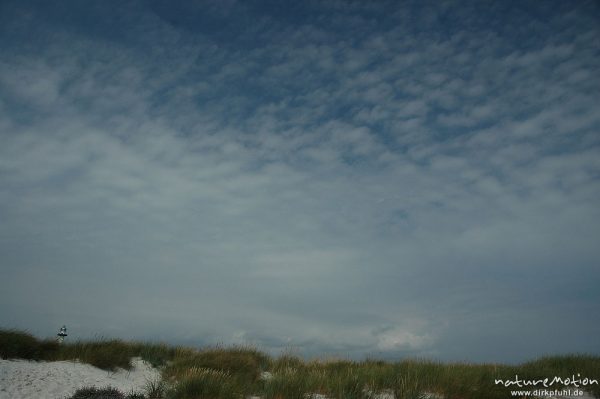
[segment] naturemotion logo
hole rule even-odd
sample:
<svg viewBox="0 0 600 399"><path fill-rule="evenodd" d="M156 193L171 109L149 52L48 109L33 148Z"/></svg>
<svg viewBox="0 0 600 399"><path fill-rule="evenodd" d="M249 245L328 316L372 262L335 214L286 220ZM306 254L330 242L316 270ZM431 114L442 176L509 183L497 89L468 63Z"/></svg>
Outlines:
<svg viewBox="0 0 600 399"><path fill-rule="evenodd" d="M564 378L556 376L552 378L547 378L535 380L520 379L517 374L513 379L495 379L495 385L502 385L506 387L514 386L521 387L536 386L541 385L544 387L550 387L556 384L562 386L572 386L578 388L593 385L598 385L598 380L585 377L581 379L581 374L577 373L577 378L574 374L570 377Z"/></svg>

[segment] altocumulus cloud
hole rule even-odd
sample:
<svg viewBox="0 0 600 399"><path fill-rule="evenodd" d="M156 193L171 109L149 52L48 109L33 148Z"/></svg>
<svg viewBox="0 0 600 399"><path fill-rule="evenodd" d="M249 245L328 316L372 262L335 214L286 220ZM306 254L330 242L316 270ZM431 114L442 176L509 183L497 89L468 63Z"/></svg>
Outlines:
<svg viewBox="0 0 600 399"><path fill-rule="evenodd" d="M379 356L425 356L453 360L518 361L546 353L599 352L599 310L600 166L600 9L595 2L379 2L313 1L285 4L267 1L121 2L6 2L0 6L0 245L2 281L0 312L3 326L24 328L45 336L65 322L76 338L100 335L199 344L250 343L274 352L291 347L305 355Z"/></svg>

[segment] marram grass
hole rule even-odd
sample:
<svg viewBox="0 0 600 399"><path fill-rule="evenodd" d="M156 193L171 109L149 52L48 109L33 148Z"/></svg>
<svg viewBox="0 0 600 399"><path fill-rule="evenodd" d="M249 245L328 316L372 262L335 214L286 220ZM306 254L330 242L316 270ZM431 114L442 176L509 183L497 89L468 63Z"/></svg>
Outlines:
<svg viewBox="0 0 600 399"><path fill-rule="evenodd" d="M0 357L5 358L20 358L38 360L78 360L108 370L131 367L131 357L140 357L162 370L162 381L149 382L145 395L146 399L231 399L258 396L264 399L306 399L318 393L332 399L372 399L378 396L399 399L416 399L427 393L432 397L452 399L492 399L509 398L511 389L494 383L495 379L511 380L517 375L522 379L535 380L557 376L568 377L575 375L600 380L600 356L576 354L572 355L547 356L518 365L455 363L443 363L429 360L409 359L393 363L370 359L362 361L336 360L321 360L305 361L288 353L274 359L253 347L214 347L202 349L172 346L165 344L133 342L118 340L100 340L58 344L52 340L40 340L25 332L14 330L0 330ZM585 386L585 391L600 398L600 385Z"/></svg>

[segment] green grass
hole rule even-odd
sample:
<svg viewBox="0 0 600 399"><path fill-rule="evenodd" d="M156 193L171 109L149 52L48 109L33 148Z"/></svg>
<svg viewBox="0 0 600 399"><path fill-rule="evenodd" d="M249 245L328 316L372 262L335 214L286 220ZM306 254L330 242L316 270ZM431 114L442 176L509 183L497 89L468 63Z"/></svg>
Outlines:
<svg viewBox="0 0 600 399"><path fill-rule="evenodd" d="M165 370L166 376L174 376L182 374L191 369L211 369L228 373L246 382L252 382L257 380L262 370L267 368L270 360L268 356L252 348L241 347L225 348L216 347L203 350L180 350Z"/></svg>
<svg viewBox="0 0 600 399"><path fill-rule="evenodd" d="M281 398L292 399L303 399L305 395L311 392L309 381L310 375L308 373L291 368L281 369L275 371L270 379L264 382L260 393L267 399L277 399ZM316 393L317 392L316 387L312 387Z"/></svg>
<svg viewBox="0 0 600 399"><path fill-rule="evenodd" d="M133 350L132 346L120 340L104 340L97 342L79 342L62 345L56 359L61 360L79 359L82 363L88 363L96 367L107 370L114 370L118 368L131 369L131 357L138 355Z"/></svg>
<svg viewBox="0 0 600 399"><path fill-rule="evenodd" d="M201 350L186 348L179 348L170 362L164 368L162 373L164 379L173 385L176 393L172 398L188 398L182 392L193 392L192 387L198 387L202 385L211 385L218 377L224 387L217 396L215 392L209 395L203 393L189 398L228 398L232 395L249 395L258 390L260 382L259 378L261 371L268 368L271 360L268 356L251 347L236 347L228 348L214 347ZM213 371L218 374L207 374L207 370Z"/></svg>
<svg viewBox="0 0 600 399"><path fill-rule="evenodd" d="M600 357L580 354L566 356L545 356L533 361L527 362L521 365L519 369L519 376L529 379L542 379L551 376L551 377L558 376L564 378L581 375L581 378L585 377L598 379L600 382ZM600 398L600 384L595 385L591 385L584 389Z"/></svg>
<svg viewBox="0 0 600 399"><path fill-rule="evenodd" d="M5 359L10 358L18 358L34 360L44 360L47 358L53 358L60 348L56 341L48 340L39 340L29 333L15 330L0 330L0 357Z"/></svg>
<svg viewBox="0 0 600 399"><path fill-rule="evenodd" d="M161 370L162 381L149 382L145 398L160 399L223 399L244 398L251 395L260 396L265 399L305 399L308 394L320 393L332 399L370 399L380 393L393 393L396 399L413 399L423 392L434 393L448 399L510 398L510 388L494 384L495 379L512 380L517 374L521 379L534 380L543 378L581 376L600 380L600 356L578 355L547 356L518 365L454 363L442 363L429 360L413 359L391 362L369 359L363 361L335 360L321 360L307 361L288 353L274 359L252 347L216 347L197 349L162 344L113 340L87 341L59 344L51 340L40 340L27 333L14 330L0 330L0 357L5 358L19 358L39 360L65 360L76 359L107 370L131 367L130 358L139 356ZM591 385L582 389L600 398L600 385ZM260 378L263 371L270 371L270 378Z"/></svg>
<svg viewBox="0 0 600 399"><path fill-rule="evenodd" d="M221 371L209 368L200 368L192 367L179 377L176 383L168 394L169 398L174 399L218 398L227 399L235 399L243 396L242 387L228 372Z"/></svg>

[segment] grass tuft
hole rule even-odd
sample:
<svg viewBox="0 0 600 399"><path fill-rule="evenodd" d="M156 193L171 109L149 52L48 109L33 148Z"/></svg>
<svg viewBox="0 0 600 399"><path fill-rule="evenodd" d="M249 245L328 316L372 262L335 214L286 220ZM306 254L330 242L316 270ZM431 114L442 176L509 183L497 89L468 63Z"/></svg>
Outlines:
<svg viewBox="0 0 600 399"><path fill-rule="evenodd" d="M264 382L263 393L265 399L305 399L305 396L310 393L308 383L308 375L293 368L284 368L273 372L272 377L268 380Z"/></svg>
<svg viewBox="0 0 600 399"><path fill-rule="evenodd" d="M193 367L185 371L169 393L169 399L232 399L241 397L241 393L239 387L229 373L222 371L206 368Z"/></svg>
<svg viewBox="0 0 600 399"><path fill-rule="evenodd" d="M167 390L167 386L165 382L161 380L155 380L151 381L147 381L145 389L147 399L162 399L165 397Z"/></svg>
<svg viewBox="0 0 600 399"><path fill-rule="evenodd" d="M169 377L173 377L184 374L187 370L194 369L210 369L225 372L236 376L236 378L242 382L251 384L255 383L260 375L261 371L269 365L269 357L253 348L235 347L228 349L217 347L199 351L191 350L183 351L179 351L176 355L172 363L167 366L165 370L165 375Z"/></svg>

